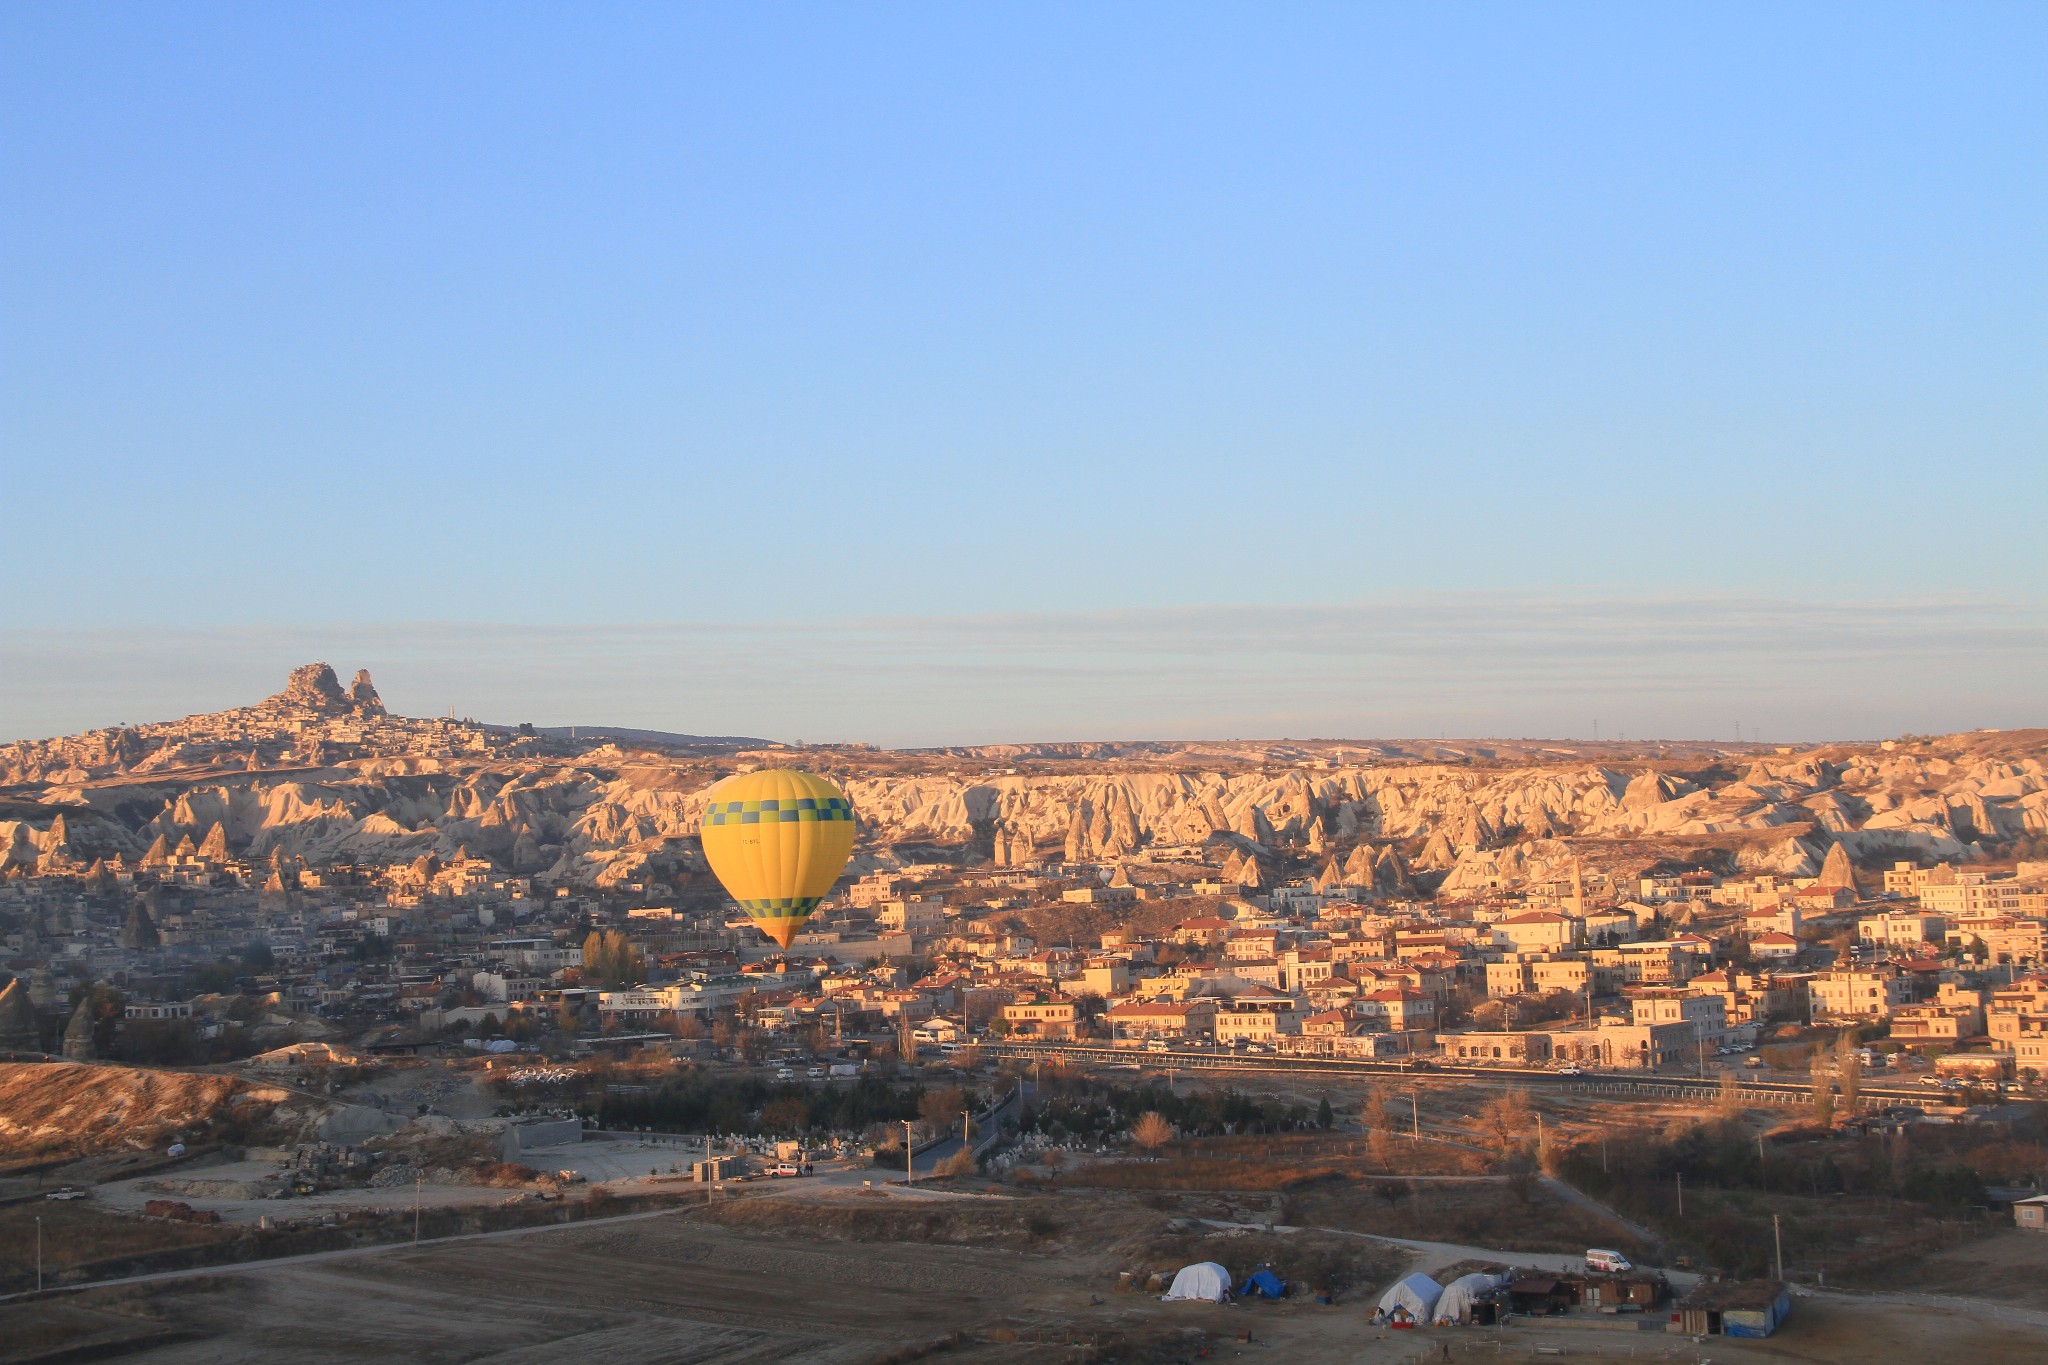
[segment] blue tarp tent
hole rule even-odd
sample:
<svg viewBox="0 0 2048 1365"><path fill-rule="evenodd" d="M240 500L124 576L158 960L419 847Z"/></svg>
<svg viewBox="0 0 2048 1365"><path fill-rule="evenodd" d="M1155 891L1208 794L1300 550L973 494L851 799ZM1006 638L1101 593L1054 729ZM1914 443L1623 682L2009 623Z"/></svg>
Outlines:
<svg viewBox="0 0 2048 1365"><path fill-rule="evenodd" d="M1252 1274L1238 1291L1239 1297L1257 1297L1275 1299L1283 1297L1285 1293L1285 1285L1269 1271L1261 1270Z"/></svg>

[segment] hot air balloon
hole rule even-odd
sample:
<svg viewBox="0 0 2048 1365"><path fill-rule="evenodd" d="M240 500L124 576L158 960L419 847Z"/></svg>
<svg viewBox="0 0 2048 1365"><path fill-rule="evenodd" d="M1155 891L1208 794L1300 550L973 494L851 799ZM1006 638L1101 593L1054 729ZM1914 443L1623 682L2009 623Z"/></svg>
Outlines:
<svg viewBox="0 0 2048 1365"><path fill-rule="evenodd" d="M834 784L812 774L777 768L732 776L712 786L701 826L701 843L714 874L762 932L785 948L833 884L850 857L855 833L850 802Z"/></svg>

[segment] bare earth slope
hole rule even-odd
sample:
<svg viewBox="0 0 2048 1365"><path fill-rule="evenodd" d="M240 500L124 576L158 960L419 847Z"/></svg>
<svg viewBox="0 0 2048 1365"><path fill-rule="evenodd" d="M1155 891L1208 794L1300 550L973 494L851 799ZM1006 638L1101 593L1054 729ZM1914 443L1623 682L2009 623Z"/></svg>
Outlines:
<svg viewBox="0 0 2048 1365"><path fill-rule="evenodd" d="M90 1156L106 1152L144 1150L208 1130L229 1115L244 1126L273 1115L281 1104L302 1102L288 1091L251 1085L234 1077L100 1065L0 1063L0 1171L37 1163Z"/></svg>

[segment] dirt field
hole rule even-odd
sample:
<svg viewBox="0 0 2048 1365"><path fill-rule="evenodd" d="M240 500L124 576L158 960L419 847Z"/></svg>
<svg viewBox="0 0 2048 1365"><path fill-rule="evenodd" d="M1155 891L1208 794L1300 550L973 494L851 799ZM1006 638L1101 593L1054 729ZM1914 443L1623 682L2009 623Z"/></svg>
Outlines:
<svg viewBox="0 0 2048 1365"><path fill-rule="evenodd" d="M119 1354L152 1362L354 1361L533 1362L593 1358L614 1362L896 1362L933 1351L937 1360L1161 1362L1262 1355L1300 1365L1431 1360L1529 1358L1537 1345L1564 1347L1572 1356L1694 1361L1689 1339L1597 1326L1522 1325L1501 1334L1457 1329L1391 1333L1366 1321L1378 1288L1407 1267L1406 1257L1366 1240L1191 1228L1154 1196L1077 1192L1031 1200L911 1198L823 1192L811 1209L786 1194L605 1225L256 1268L0 1305L0 1363ZM1992 1365L2048 1358L2048 1330L1942 1307L1818 1296L1797 1300L1792 1322L1771 1342L1714 1341L1699 1349L1718 1361L1866 1362L1967 1360ZM1160 1303L1155 1294L1119 1291L1115 1272L1150 1260L1219 1259L1240 1275L1258 1261L1294 1255L1301 1266L1342 1270L1332 1258L1349 1251L1368 1278L1325 1306L1309 1298L1228 1306Z"/></svg>
<svg viewBox="0 0 2048 1365"><path fill-rule="evenodd" d="M2048 1236L2006 1228L1914 1259L1910 1264L1887 1268L1883 1273L1858 1276L1858 1287L1900 1292L1960 1296L1995 1301L2048 1311Z"/></svg>

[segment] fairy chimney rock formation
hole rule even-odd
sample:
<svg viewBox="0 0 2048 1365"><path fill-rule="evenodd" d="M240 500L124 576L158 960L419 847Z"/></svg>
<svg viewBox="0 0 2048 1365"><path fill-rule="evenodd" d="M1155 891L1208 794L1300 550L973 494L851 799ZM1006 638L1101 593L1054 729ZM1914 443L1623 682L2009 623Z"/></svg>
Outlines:
<svg viewBox="0 0 2048 1365"><path fill-rule="evenodd" d="M359 669L349 690L349 700L354 709L360 713L378 715L386 714L384 706L367 669Z"/></svg>
<svg viewBox="0 0 2048 1365"><path fill-rule="evenodd" d="M62 1053L65 1059L76 1062L89 1062L95 1059L92 1012L94 1000L93 992L89 987L81 998L63 1032Z"/></svg>
<svg viewBox="0 0 2048 1365"><path fill-rule="evenodd" d="M122 948L132 951L153 951L161 946L161 937L144 898L138 896L132 903L129 915L121 935Z"/></svg>
<svg viewBox="0 0 2048 1365"><path fill-rule="evenodd" d="M0 989L0 1051L35 1051L39 1049L39 1031L34 1010L25 981L17 976L9 979Z"/></svg>
<svg viewBox="0 0 2048 1365"><path fill-rule="evenodd" d="M1829 890L1845 890L1854 895L1857 891L1853 866L1849 858L1846 846L1840 842L1836 842L1827 853L1815 885L1816 889Z"/></svg>

